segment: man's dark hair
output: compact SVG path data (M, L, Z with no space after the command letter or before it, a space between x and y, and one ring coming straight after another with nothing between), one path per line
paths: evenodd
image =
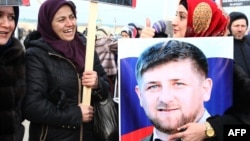
M139 57L136 64L136 77L137 81L140 81L143 74L145 72L150 69L160 65L168 62L173 61L183 60L189 58L193 60L193 64L197 71L198 72L206 77L207 77L208 71L208 64L207 59L203 52L197 47L189 43L175 40L169 40L171 41L157 43L144 50L140 56Z

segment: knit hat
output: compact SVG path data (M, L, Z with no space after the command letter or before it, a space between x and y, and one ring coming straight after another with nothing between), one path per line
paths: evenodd
M140 29L141 31L143 27L140 25L133 23L129 23L128 26L130 26L132 29L133 33L135 37L135 38L139 38L140 37L139 32Z
M135 30L142 30L143 27L141 25L133 23L128 23L128 26L132 26L133 27L137 29Z
M248 20L247 16L243 13L239 12L232 12L229 14L230 20L230 22L228 26L230 32L231 34L231 26L232 24L235 20L244 19L246 20L247 28L248 26Z
M172 26L172 22L168 20L160 20L156 22L155 22L152 27L155 29L155 35L157 35L157 37L172 37L172 33L173 29Z
M133 35L132 27L126 26L124 26L121 31L121 33L124 32L128 34L130 38L134 38L134 33Z

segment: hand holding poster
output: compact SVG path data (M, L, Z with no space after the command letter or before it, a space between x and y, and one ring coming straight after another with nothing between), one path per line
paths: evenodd
M187 113L193 113L193 118L197 112L192 112L192 111L204 107L205 111L201 116L199 120L192 118L194 122L204 122L209 115L223 114L226 109L232 105L232 85L233 51L233 42L232 37L207 37L205 38L199 38L199 42L197 42L197 38L159 39L135 39L127 40L121 39L118 43L119 71L120 112L120 125L121 141L129 141L133 138L133 141L140 141L147 137L151 137L154 128L158 129L163 127L164 131L167 126L174 129L186 122L191 122L187 120L183 123L182 119L187 119ZM166 45L169 40L175 40L182 41L193 44L201 50L205 54L208 65L208 71L206 79L199 81L206 85L195 94L194 88L190 88L194 85L199 86L199 83L195 83L197 74L201 72L198 66L196 73L192 74L185 66L189 64L188 61L180 65L184 68L179 69L178 65L170 63L175 69L165 68L165 60L156 64L149 64L156 59L161 58L164 53L169 53L168 49L163 49ZM147 51L144 55L147 61L144 61L145 66L137 65L137 73L140 73L141 68L141 75L137 75L137 80L136 82L135 68L139 56L147 47L157 46L162 47L158 52L157 47ZM166 121L171 116L164 111L174 112L179 122L176 126L174 121ZM156 52L155 57L152 57L150 51ZM156 73L152 73L159 69L159 64L161 69ZM166 86L174 86L171 90ZM162 90L160 96L156 93ZM178 98L178 103L172 98ZM164 41L166 44L158 45ZM157 108L158 112L152 114ZM149 69L150 65L153 65L153 68ZM181 77L186 77L186 81ZM179 109L174 111L169 109ZM205 65L200 68L206 68ZM205 57L197 57L201 59ZM179 94L175 93L179 90ZM170 78L171 81L166 81ZM137 89L141 86L140 90ZM143 81L148 83L142 83ZM164 123L159 121L165 121Z
M95 35L96 31L95 30L96 26L97 10L98 9L97 6L98 2L102 2L112 4L121 5L126 6L135 7L136 0L89 0L90 2L90 9L88 25L87 42L87 46L86 55L87 53L85 60L86 60L85 65L85 70L92 70L93 65L94 53ZM83 92L84 94L82 98L82 102L85 104L90 105L91 89L84 86Z

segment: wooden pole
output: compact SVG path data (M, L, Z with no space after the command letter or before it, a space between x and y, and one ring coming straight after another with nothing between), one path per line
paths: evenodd
M90 10L88 22L88 26L87 41L86 53L85 64L85 71L88 70L93 70L94 55L95 45L95 39L96 27L97 11L98 3L96 2L90 1L90 7L89 5ZM91 93L92 89L85 86L83 88L82 99L82 103L85 105L90 105L91 95Z

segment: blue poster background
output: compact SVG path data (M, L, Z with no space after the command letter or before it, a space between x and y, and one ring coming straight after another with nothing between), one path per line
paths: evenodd
M120 101L119 99L120 107L120 132L122 141L136 141L141 139L149 134L148 129L151 125L150 121L147 118L143 109L139 104L139 100L135 91L135 87L137 84L135 77L135 66L137 59L141 51L152 44L166 39L150 39L153 41L149 41L144 39L136 39L134 40L119 41L117 46L123 48L118 50L119 66L119 89ZM199 43L196 39L177 39L180 40L184 40L191 43L195 44L197 47L201 48L206 55L208 59L209 67L209 76L213 81L213 85L211 97L209 101L205 103L205 106L211 115L222 115L226 109L232 105L232 96L233 64L233 43L232 38L227 37L218 39L220 37L214 37L217 39L211 38L205 38L199 39ZM216 40L220 40L221 44L215 44ZM223 45L225 47L219 47ZM137 54L137 50L139 50Z

